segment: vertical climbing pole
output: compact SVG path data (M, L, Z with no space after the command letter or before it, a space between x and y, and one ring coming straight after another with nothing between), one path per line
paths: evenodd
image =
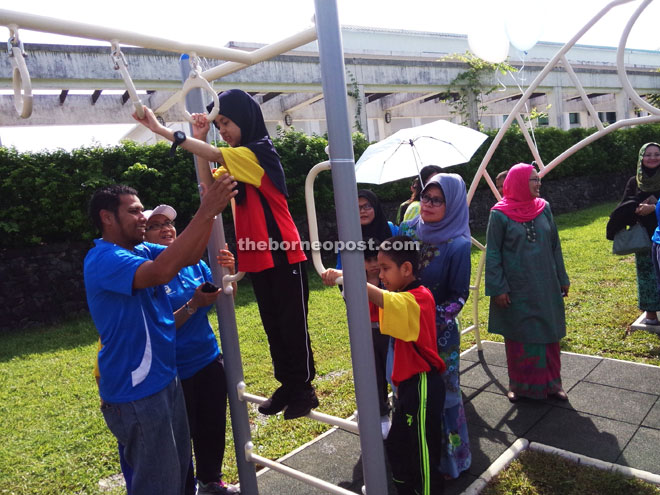
M336 0L315 0L316 22L329 143L330 157L339 239L343 242L362 240L359 218L354 159L348 111L343 50ZM341 253L344 276L344 287L347 310L356 398L358 411L363 470L368 495L382 495L388 492L378 401L371 328L369 316L363 252L353 249Z
M223 355L236 456L237 465L242 493L257 495L258 491L255 466L253 462L248 462L245 455L245 447L251 440L249 420L246 402L238 399L237 384L242 383L244 379L233 299L233 295L221 291L216 301L217 316ZM222 286L222 278L227 269L219 267L215 260L219 248L224 248L225 238L222 216L218 215L214 223L208 246L209 265L216 285ZM186 94L186 106L189 112L202 113L206 111L203 101L201 89L194 89ZM180 61L181 72L183 82L188 78L191 68L189 55L182 55ZM197 171L197 157L195 157L195 167L199 184L199 175ZM192 123L190 129L192 134Z

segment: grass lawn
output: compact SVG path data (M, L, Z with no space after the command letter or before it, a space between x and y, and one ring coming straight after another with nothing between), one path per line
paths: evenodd
M608 472L592 467L580 465L555 455L530 450L526 450L493 480L480 494L485 495L551 495L556 494L571 495L657 495L660 491L660 487L634 478L627 478L617 473Z
M0 494L98 494L98 480L120 471L115 441L107 429L98 408L99 401L92 373L97 334L89 318L83 317L60 325L26 330L0 336ZM611 243L605 239L605 224L614 204L606 204L557 218L567 268L571 281L571 292L566 301L568 334L561 344L564 350L660 365L660 336L642 332L626 333L626 327L638 316L634 256L617 257L611 254ZM355 410L348 334L346 328L345 306L337 289L322 286L318 277L310 272L310 302L309 325L317 366L316 385L322 412L345 417ZM249 284L241 283L236 301L242 357L248 392L267 396L275 389L267 343ZM285 422L280 416L268 417L257 414L255 406L249 405L253 439L258 454L275 459L327 430L327 426L305 419ZM228 431L225 469L227 480L237 480L232 437ZM483 328L487 321L487 298L480 298L480 318ZM462 312L464 325L471 324L472 298ZM465 336L461 348L466 349L474 344L473 338ZM472 266L476 269L480 253L474 249ZM488 334L483 330L482 339L501 340L498 336Z

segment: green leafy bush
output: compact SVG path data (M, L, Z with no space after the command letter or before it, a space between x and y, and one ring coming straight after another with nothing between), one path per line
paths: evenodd
M192 155L179 148L174 157L170 156L170 144L165 142L149 145L125 142L117 146L80 148L69 152L62 150L34 153L20 153L14 149L0 147L0 248L18 248L52 242L90 240L97 235L87 217L87 205L92 192L101 186L113 183L125 183L136 188L145 207L153 207L161 203L175 204L178 212L178 224L182 229L196 211L199 201ZM551 173L550 177L585 176L616 172L634 173L638 150L643 143L660 140L660 124L652 124L618 130L598 140L570 157ZM299 131L292 130L275 136L274 143L281 157L287 178L290 209L298 219L305 214L304 182L308 172L316 164L328 159L325 150L327 138L319 136L307 136ZM534 159L519 128L512 128L504 136L488 167L492 176L516 163ZM566 131L554 128L538 128L534 133L542 157L546 163L590 134L594 129L573 129ZM315 186L317 211L321 217L333 216L334 206L331 174L323 173L317 177ZM409 197L410 178L380 186L359 184L375 191L383 201L399 202ZM468 164L452 167L447 170L460 174L469 186L497 130L490 130L488 138ZM363 135L356 133L352 136L356 161L369 144Z

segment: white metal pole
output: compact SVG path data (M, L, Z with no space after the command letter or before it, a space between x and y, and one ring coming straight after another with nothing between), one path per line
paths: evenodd
M342 42L336 0L315 0L315 7L323 90L329 139L329 147L339 239L345 242L362 240L359 218L355 170L348 105ZM363 252L355 250L341 252L344 271L344 284L357 406L359 414L359 424L363 471L367 494L372 495L382 495L388 492L378 400L371 328L369 316Z
M247 460L244 454L245 446L251 442L250 426L246 402L239 399L237 387L239 383L243 383L244 379L233 299L233 295L221 291L216 301L216 309L226 378L235 448L237 465L242 493L258 495L255 465ZM209 265L216 285L220 286L225 269L220 267L215 261L218 250L225 247L225 238L222 215L218 215L214 223L208 246ZM201 89L196 89L189 92L186 96L186 106L190 112L202 113L206 111L203 101ZM182 55L180 62L182 79L186 79L190 71L189 55ZM197 172L197 157L195 157L195 167ZM199 172L196 178L199 184ZM192 123L190 129L192 133Z

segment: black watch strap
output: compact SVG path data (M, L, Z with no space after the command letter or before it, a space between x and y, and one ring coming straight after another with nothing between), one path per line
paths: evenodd
M181 131L178 131L174 132L174 138L170 151L170 156L174 156L176 151L176 148L187 139L187 137L185 133Z

